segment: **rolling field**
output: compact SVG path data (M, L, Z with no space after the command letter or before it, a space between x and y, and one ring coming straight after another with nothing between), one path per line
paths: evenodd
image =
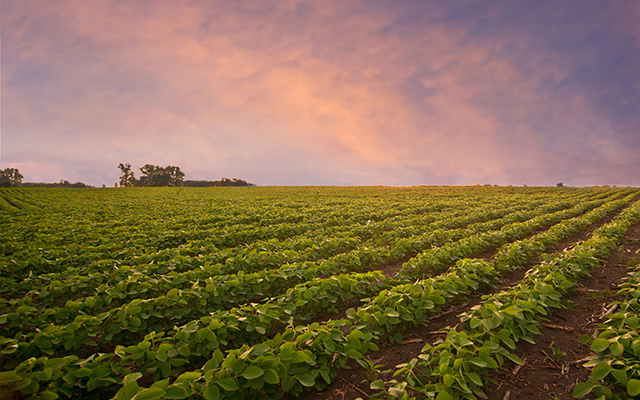
M636 188L384 187L253 187L239 188L0 189L0 399L243 399L312 398L316 399L395 398L475 399L562 398L630 399L640 394L640 323L636 271L640 234L640 190ZM544 387L541 365L559 370L556 383L567 377L567 385L527 393L520 381ZM581 347L585 353L567 361Z

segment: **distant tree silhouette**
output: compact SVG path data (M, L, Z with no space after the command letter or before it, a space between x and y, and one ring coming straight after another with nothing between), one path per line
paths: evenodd
M23 175L19 171L18 169L14 168L7 168L3 170L0 169L0 186L5 187L21 185L23 179Z
M120 163L118 167L122 172L119 182L121 187L127 187L134 186L136 181L135 175L131 168L131 164L129 163L124 164Z
M60 182L52 183L40 183L26 182L21 185L23 187L34 187L57 188L74 188L78 189L85 188L91 188L95 187L81 182L72 183L66 180L60 180Z
M200 180L196 181L194 180L187 180L183 182L183 186L192 187L214 187L237 186L239 187L244 186L256 186L253 184L240 179L235 178L231 179L226 178L222 178L221 180L212 181Z
M183 181L185 174L179 169L181 167L173 166L162 167L150 164L146 164L140 168L142 175L136 182L137 186L165 187L170 186L179 186Z
M134 173L131 169L131 163L122 164L121 162L118 166L122 173L119 183L121 187L131 186L152 187L168 187L175 186L198 187L246 186L256 186L253 184L237 178L230 179L222 177L221 180L214 181L198 180L200 181L188 180L184 180L185 175L178 166L170 166L163 167L151 164L146 164L140 168L140 176L137 180Z

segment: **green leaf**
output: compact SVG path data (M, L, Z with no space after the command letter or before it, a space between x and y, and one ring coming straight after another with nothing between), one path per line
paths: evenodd
M151 400L158 399L164 396L166 392L163 390L159 388L154 387L150 387L150 388L145 389L137 394L132 400Z
M280 355L280 359L284 361L290 361L295 359L296 357L296 350L293 349L289 347L283 347L281 350Z
M264 354L270 350L270 346L269 346L265 344L258 344L254 346L253 346L251 350L251 354L259 356Z
M256 379L264 374L264 370L259 367L255 366L250 366L246 368L242 374L243 377L248 380Z
M390 395L396 398L401 398L405 393L406 382L403 383L399 385L397 384L393 386L388 389L389 395Z
M18 381L23 379L22 377L18 375L15 371L7 371L3 372L0 372L0 385L5 385L12 382Z
M133 373L126 375L123 379L123 385L126 385L139 379L142 375L141 373Z
M512 306L501 311L510 316L515 316L520 310Z
M530 324L526 326L526 329L530 332L536 335L542 334L541 333L541 332L537 326L532 324Z
M306 362L310 358L308 354L301 350L297 351L296 350L296 355L293 361L293 363L299 363Z
M508 358L516 364L519 365L523 365L523 361L520 358L520 357L513 353L507 353L506 356Z
M93 375L94 371L92 369L88 368L81 368L73 372L73 375L78 378L87 377Z
M40 392L38 395L39 395L41 400L54 400L59 398L59 395L53 392L47 390L47 391Z
M315 385L315 381L313 377L309 374L304 374L300 376L295 376L298 381L303 385L307 387L311 387Z
M124 385L116 394L115 398L118 400L130 400L135 396L138 391L139 388L137 382L134 380Z
M598 352L604 351L610 344L611 343L609 340L600 338L593 341L590 347L591 351Z
M39 386L38 383L33 380L29 378L23 378L25 379L20 379L18 382L11 386L14 391L18 391L24 389L33 385L37 388Z
M481 378L475 373L469 372L464 374L475 384L479 386L483 386Z
M166 391L169 386L169 383L170 379L168 378L165 379L156 381L150 386L153 387L157 387L162 389Z
M516 348L515 342L510 338L502 338L502 340L509 348L514 349Z
M487 331L489 331L493 328L494 324L493 324L492 320L486 319L484 319L480 321L484 327Z
M590 342L592 338L588 335L581 335L579 339L579 343L582 344L586 344Z
M355 339L359 339L365 336L365 334L361 331L357 329L355 329L348 335L351 337Z
M165 398L168 399L183 399L188 398L190 394L184 386L171 386L166 389Z
M608 375L611 370L611 366L607 363L605 362L599 362L593 369L590 376L596 381L598 381L602 379Z
M400 314L395 310L391 308L386 308L385 310L385 314L389 317L399 317Z
M203 397L207 400L219 400L220 398L220 391L218 387L214 385L210 384L209 384L203 389L202 393Z
M53 372L53 369L48 367L46 368L44 368L44 370L37 373L35 375L36 378L41 381L46 381L50 380Z
M328 338L324 338L323 341L324 347L330 352L334 352L335 350L335 343L332 339Z
M223 362L224 358L224 356L220 349L216 349L213 354L213 358L212 359L216 361L218 365Z
M446 391L442 391L436 396L435 400L454 400L454 398Z
M616 380L626 386L627 384L628 378L627 373L623 370L612 369L610 373Z
M378 379L370 383L370 389L377 390L384 390L385 388L384 381L383 383L382 379Z
M266 369L264 372L263 379L266 383L271 384L278 384L280 380L277 371L273 369Z
M620 343L613 343L610 347L609 349L612 355L612 356L617 358L621 356L623 354L624 350L624 346Z
M239 387L236 381L232 378L225 378L215 382L220 385L225 391L234 392L232 391L236 391L240 388Z
M59 368L64 365L65 365L66 361L62 358L54 358L46 361L44 365L45 368L50 368L55 369Z
M469 360L469 362L471 362L473 364L483 368L487 367L488 365L485 361L479 358L476 357Z
M286 376L282 381L282 390L286 392L287 391L291 390L296 383L296 378L295 380L293 376Z
M233 374L238 375L242 373L246 367L246 362L241 359L237 359L232 361L231 368Z
M627 391L630 396L636 396L640 394L640 380L634 379L629 379L627 383Z
M347 351L347 355L352 358L357 359L359 359L363 357L363 354L357 350L353 349Z
M191 372L186 372L182 374L178 377L174 383L178 383L183 382L196 380L196 379L200 378L201 374L200 372L194 371L189 371Z
M592 391L592 390L595 386L597 386L592 383L588 382L581 382L583 383L578 383L575 387L573 391L573 396L577 398L581 398L585 396Z
M448 374L444 374L443 378L443 382L446 387L450 387L455 383L455 379L452 375Z

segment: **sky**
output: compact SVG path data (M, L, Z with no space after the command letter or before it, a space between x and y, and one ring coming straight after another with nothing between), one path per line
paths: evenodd
M189 180L239 178L260 185L462 185L483 184L539 186L640 185L640 1L552 0L519 1L339 0L308 1L270 0L4 0L0 1L1 79L0 168L18 168L28 182L80 181L94 186L113 186L120 176L119 163L131 163L136 173L143 164L179 166Z

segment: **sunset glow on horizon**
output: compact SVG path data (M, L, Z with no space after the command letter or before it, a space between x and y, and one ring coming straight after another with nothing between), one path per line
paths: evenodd
M17 167L28 182L80 181L97 186L111 186L119 179L118 163L131 163L135 170L146 163L180 166L189 180L238 178L261 185L469 185L474 183L508 185L640 185L640 2L561 1L487 2L448 1L278 1L62 0L51 2L31 0L3 0L0 6L2 43L1 168Z

